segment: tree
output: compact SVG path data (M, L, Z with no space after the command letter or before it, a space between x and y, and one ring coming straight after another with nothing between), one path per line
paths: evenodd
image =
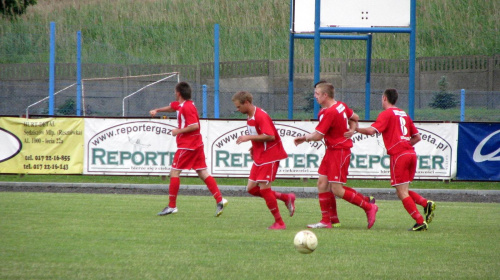
M456 107L458 103L455 99L454 95L451 93L447 91L448 85L448 83L446 79L446 76L442 76L438 83L439 88L440 92L434 93L432 102L428 105L431 107L437 109L447 109Z
M0 13L6 16L11 17L15 17L24 13L29 5L33 5L37 4L37 0L0 0Z

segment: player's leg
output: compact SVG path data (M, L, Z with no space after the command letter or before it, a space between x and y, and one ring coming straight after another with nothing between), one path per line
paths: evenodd
M372 196L366 196L358 192L354 189L344 185L343 187L344 189L348 189L353 192L357 195L361 196L362 199L367 202L373 204L375 204L375 198Z
M317 182L318 194L319 202L322 218L319 223L311 224L307 225L308 228L332 228L331 218L332 206L331 196L332 194L329 187L328 180L327 176L321 174L323 163L320 167L320 174Z
M208 173L207 169L202 169L200 170L196 170L200 179L204 181L207 186L207 187L212 194L214 198L216 201L216 206L215 217L219 217L222 214L228 203L227 199L223 198L223 197L217 184L216 180Z
M414 226L409 230L414 231L419 231L426 230L428 226L423 217L419 212L413 199L409 193L409 183L413 177L412 176L412 171L414 175L414 165L416 162L416 155L413 153L406 153L395 156L391 156L390 168L391 170L391 178L392 186L395 187L397 196L401 200L404 207L407 212L416 222Z
M169 205L157 214L161 216L166 215L173 214L177 213L176 200L180 186L180 175L182 171L183 170L177 169L173 169L172 167L170 174L169 195Z
M428 224L431 223L435 215L434 211L435 211L436 207L436 203L434 201L426 199L416 192L414 191L409 190L409 194L415 203L423 207L424 211L425 219Z
M427 223L425 222L423 217L419 212L413 199L409 196L408 191L408 184L406 183L407 184L402 184L394 186L396 188L396 192L398 196L402 202L404 207L409 214L415 221L417 223L409 230L416 231L427 230Z
M262 182L260 183L259 184L260 188L260 192L265 201L268 208L273 216L276 222L267 229L276 230L286 229L286 226L282 218L275 195L271 188L271 182Z
M199 170L196 170L200 179L204 182L209 190L212 194L217 203L221 202L223 198L221 193L218 187L216 180L208 173L207 169L203 169Z
M289 211L290 216L294 216L293 215L295 211L295 201L296 197L294 193L281 193L273 190L273 192L277 200L280 200L284 202L287 207ZM247 192L252 195L255 196L262 197L260 190L260 188L257 183L256 181L255 184L247 185ZM273 169L274 175L274 177L279 167L279 162L273 166L274 170ZM274 181L274 178L273 179L270 181Z
M282 219L274 192L271 188L271 184L275 177L278 168L279 162L275 162L273 163L265 164L259 166L254 163L250 172L249 181L247 186L247 190L251 193L258 193L254 191L255 188L259 188L258 192L265 201L268 208L275 219L275 223L267 229L285 229L286 227Z
M342 186L346 183L350 159L350 150L346 149L334 150L329 153L329 162L328 177L331 189L334 195L343 199L346 201L363 209L367 215L368 229L372 227L375 222L378 206L365 201L364 196L354 191L350 188L345 188Z

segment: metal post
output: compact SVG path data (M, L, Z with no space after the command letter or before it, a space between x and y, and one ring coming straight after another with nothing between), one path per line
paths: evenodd
M291 31L290 33L289 56L289 70L288 91L288 119L291 120L293 119L293 112L294 96L293 91L294 93L294 39L294 35Z
M202 85L202 105L203 109L202 114L203 118L207 118L207 85Z
M76 108L76 114L77 116L81 116L81 111L82 91L82 87L81 66L81 31L77 31L77 87Z
M219 65L219 24L215 24L214 29L214 118L219 118Z
M316 84L320 79L320 41L321 43L319 27L320 29L320 16L321 4L321 0L315 0L315 21L314 44L314 84ZM316 100L315 98L314 101L314 114L313 118L316 118L318 114L319 110L319 105Z
M461 99L460 116L460 120L461 122L465 121L465 89L461 89Z
M365 120L369 120L370 118L370 106L371 102L370 98L371 88L371 66L372 44L372 34L368 34L367 44L366 71L365 93Z
M55 42L56 30L56 23L51 21L50 26L50 47L49 70L49 115L52 116L54 115L54 107L55 99L54 95L55 87L55 58L56 52L55 48L56 48Z
M411 28L410 37L409 72L409 114L412 119L414 119L414 114L415 92L415 78L416 56L416 0L411 0L410 15L410 30Z

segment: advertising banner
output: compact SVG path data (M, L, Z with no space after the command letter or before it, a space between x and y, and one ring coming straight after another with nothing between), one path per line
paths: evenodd
M106 174L115 175L119 174L138 175L165 175L169 174L172 162L176 149L175 137L171 133L173 129L177 127L177 120L167 119L152 120L148 119L85 119L85 127L84 150L85 155L84 166L84 174Z
M171 131L178 126L176 119L102 119L54 118L42 119L0 118L0 173L71 173L121 175L169 175L176 148L176 143ZM207 165L210 173L218 177L248 177L253 162L249 152L251 142L236 144L236 138L247 133L246 120L200 120ZM448 179L455 178L457 169L458 124L442 123L415 123L422 136L422 141L415 146L418 158L416 179ZM278 121L274 123L289 157L281 161L277 178L317 178L317 172L325 151L324 142L303 143L298 146L294 146L294 138L314 131L317 121ZM389 179L389 158L385 151L381 135L368 136L357 134L352 137L354 145L349 170L349 178L382 179ZM479 154L496 163L496 156L488 156L492 154L485 145ZM184 176L197 176L196 171L183 171ZM360 122L360 126L369 126L371 122Z
M54 118L32 119L5 117L0 118L0 173L43 174L81 174L83 171L83 143L84 123L83 119L73 118Z
M246 121L216 121L212 120L209 124L209 130L206 148L211 149L205 154L211 156L208 160L212 175L222 177L227 176L248 177L253 161L250 155L251 142L250 141L237 145L236 141L239 136L247 134L247 128ZM284 121L282 122L275 122L275 126L280 136L285 149L289 157L281 161L277 177L282 178L309 177L317 177L317 172L325 148L323 142L316 142L304 143L298 146L294 145L294 138L314 131L315 123L307 122Z
M485 180L500 181L500 123L461 123L459 126L458 159L460 163L458 167L457 179L462 180Z
M432 124L428 123L416 123L417 128L421 134L422 140L416 145L415 149L418 156L417 170L415 179L450 179L456 177L456 165L457 161L456 152L458 137L458 125L447 123ZM207 146L211 150L205 153L211 157L207 160L214 176L248 176L252 163L249 152L251 145L250 141L237 146L236 139L240 136L246 134L246 121L210 121L209 128ZM315 131L317 121L278 121L275 125L279 133L288 156L286 160L281 161L277 176L279 178L293 178L298 177L317 178L317 172L325 151L324 142L312 142L294 146L293 138ZM390 179L389 157L386 153L381 135L368 136L359 134L355 134L352 139L354 143L349 171L349 178L380 179ZM361 127L369 126L372 122L360 122Z
M414 146L418 157L415 179L450 179L456 177L457 153L458 129L458 124L446 123L421 123L415 122L415 125L419 131L422 140ZM357 133L352 137L354 145L352 149L351 162L349 170L349 178L375 178L379 179L383 178L387 179L391 177L389 168L390 160L385 149L381 134L369 136ZM371 122L359 122L360 127L367 127L371 125Z

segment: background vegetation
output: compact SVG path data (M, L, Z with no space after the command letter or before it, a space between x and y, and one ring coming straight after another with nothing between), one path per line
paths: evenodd
M27 63L48 61L49 25L51 21L57 22L57 62L74 62L76 31L81 30L83 39L83 58L85 63L162 64L194 64L213 61L213 28L217 22L221 28L221 61L230 61L266 59L288 59L290 0L255 0L249 1L213 0L159 0L155 1L105 0L39 0L37 5L28 7L27 12L15 20L5 17L0 19L0 63ZM429 0L417 2L417 57L472 55L491 55L500 53L499 18L500 3L495 0ZM404 59L408 57L408 34L374 34L373 58ZM331 40L322 44L322 55L334 58L365 58L365 44L361 42ZM296 58L312 58L313 52L311 40L296 40Z

